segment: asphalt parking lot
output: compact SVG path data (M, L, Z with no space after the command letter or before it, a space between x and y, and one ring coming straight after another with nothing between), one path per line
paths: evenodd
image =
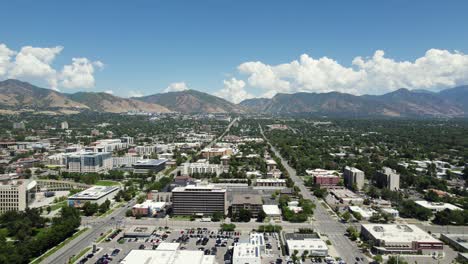
M198 250L202 251L207 255L216 255L216 260L219 264L230 263L225 260L231 260L232 248L235 242L249 241L249 233L243 233L238 231L232 232L225 232L203 228L192 228L194 229L174 230L156 229L150 237L124 237L123 231L112 239L107 239L97 245L100 250L91 256L91 250L80 259L82 260L87 258L87 261L82 263L119 263L131 250L138 249L153 250L157 248L160 243L165 242L180 243L179 250ZM262 263L275 263L279 257L286 263L285 259L281 255L281 249L278 240L278 235L275 233L264 233L266 247L265 254L263 254Z

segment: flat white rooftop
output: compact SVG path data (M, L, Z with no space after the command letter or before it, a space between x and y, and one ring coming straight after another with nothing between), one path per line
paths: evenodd
M382 240L388 243L410 243L414 241L421 242L441 243L442 242L433 237L421 229L414 225L383 224L363 224L361 228L368 230L371 235L378 240Z
M160 250L159 247L155 250L133 250L119 263L126 264L188 264L186 263L195 264L216 264L215 256L211 255L204 256L204 252L197 250Z
M423 200L419 200L421 201L416 201L414 202L421 206L428 209L438 211L442 211L446 209L453 210L462 210L461 208L456 206L449 203L445 203L439 202L441 203L430 202Z
M90 188L76 194L70 197L69 196L69 200L81 200L79 199L88 200L96 200L108 194L118 190L121 187L117 186L94 186Z
M276 216L281 215L281 211L279 207L276 205L263 205L262 208L265 213L270 216L271 215Z

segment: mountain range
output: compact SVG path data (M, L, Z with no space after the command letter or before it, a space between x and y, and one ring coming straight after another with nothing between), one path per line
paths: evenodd
M311 93L277 94L272 99L260 98L250 99L242 101L240 105L245 107L250 111L262 113L279 114L313 114L327 116L358 117L372 116L379 117L440 117L444 118L461 117L468 117L468 86L460 86L453 88L447 89L436 93L424 90L409 90L404 88L382 95L365 95L359 96L343 93L336 92L322 93Z
M409 90L404 88L382 95L366 95L358 96L339 92L319 93L309 93L303 92L291 94L277 94L272 98L258 98L245 100L238 104L234 104L224 99L209 94L194 90L190 90L155 94L143 97L123 98L106 93L80 92L69 94L38 87L28 83L17 80L10 79L0 82L0 113L14 113L22 111L48 112L58 114L78 113L84 111L119 113L134 111L158 113L178 112L183 113L228 113L303 114L311 114L323 116L350 117L440 117L444 118L461 117L468 117L468 86L461 86L436 92L432 92L424 90Z

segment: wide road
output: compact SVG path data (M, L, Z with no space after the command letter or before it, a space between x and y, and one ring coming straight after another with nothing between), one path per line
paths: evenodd
M280 158L281 162L289 174L291 178L299 189L302 196L306 199L312 200L316 205L314 212L314 216L315 220L312 225L317 232L326 234L339 255L347 263L355 263L355 257L364 258L364 263L368 262L365 255L360 250L355 243L354 243L345 236L347 226L340 222L337 218L332 216L322 204L322 202L314 196L311 193L306 187L302 178L297 176L296 172L281 155L267 139L264 134L261 126L259 125L261 133L265 140L266 140L277 157Z
M126 210L128 209L126 205L118 208L114 210L111 214L101 218L96 218L92 220L82 220L82 224L90 228L90 229L73 240L53 254L44 260L42 263L59 264L67 264L70 258L80 253L84 248L92 246L95 241L99 238L101 233L104 233L115 226L124 219ZM133 200L127 204L131 206L136 202Z

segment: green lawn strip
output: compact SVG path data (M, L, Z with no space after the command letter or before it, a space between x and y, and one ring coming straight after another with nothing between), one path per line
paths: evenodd
M56 203L50 206L51 207L51 211L54 211L59 209L66 205L67 201L62 201L57 203Z
M125 203L126 202L121 202L119 203L113 207L109 209L109 210L104 213L100 215L97 216L99 217L104 217L109 215L110 214L116 209L123 206Z
M114 229L111 229L109 230L100 237L96 242L97 243L99 243L103 241L113 230Z
M189 216L172 216L171 218L172 220L181 221L190 221L191 217Z
M60 249L80 235L88 230L90 228L85 228L80 230L56 246L50 249L45 253L37 258L30 262L30 264L36 264L40 263L48 257Z
M72 264L76 262L83 256L92 248L90 247L86 247L86 248L82 250L79 254L73 257L69 262L69 264Z
M95 185L106 186L110 186L119 185L120 183L115 181L105 180L101 180L97 182L96 181Z

